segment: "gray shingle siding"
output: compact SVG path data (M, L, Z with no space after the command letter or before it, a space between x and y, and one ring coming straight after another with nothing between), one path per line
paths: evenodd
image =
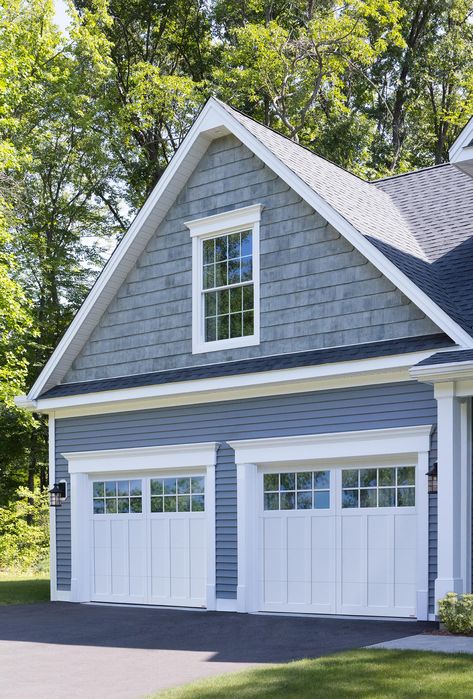
M431 387L413 382L401 383L240 400L233 401L82 417L58 419L56 423L56 478L67 478L67 464L60 454L69 451L78 451L211 441L220 442L216 472L216 484L217 594L219 598L235 598L237 582L236 471L233 452L225 442L231 440L383 428L436 423L436 405ZM70 509L66 506L56 511L58 536L57 551L58 589L70 589ZM436 549L436 539L432 537L430 552L432 576Z
M291 189L232 135L213 142L177 199L64 379L64 383L129 375L268 355L438 333L438 328L388 280ZM260 346L191 355L191 239L184 221L255 203L263 204L261 227L261 340Z

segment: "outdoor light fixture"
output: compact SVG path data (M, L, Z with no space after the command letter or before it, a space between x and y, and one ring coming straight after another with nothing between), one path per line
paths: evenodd
M67 495L67 489L65 480L54 484L53 488L49 490L49 497L50 507L62 507L62 501L66 499Z
M438 462L435 462L429 470L426 475L428 476L428 490L429 494L434 494L438 492Z

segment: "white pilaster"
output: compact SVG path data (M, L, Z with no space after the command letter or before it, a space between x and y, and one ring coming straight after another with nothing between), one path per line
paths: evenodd
M56 539L56 508L50 507L49 515L50 537L50 599L54 602L57 598L57 570ZM55 480L55 417L53 411L48 418L48 444L49 482L49 490L53 487Z
M462 495L462 452L461 401L455 396L455 382L438 383L435 387L438 411L438 576L435 582L435 593L436 607L439 600L448 592L452 591L460 593L465 590L462 567L462 562L465 556L465 543L462 539L463 519L468 516L464 509L464 499Z
M71 473L70 478L71 533L71 602L85 602L90 601L90 545L89 519L86 515L87 505L90 499L90 486L87 474Z
M256 507L256 480L257 466L253 464L237 464L237 501L238 563L237 608L239 612L257 612L257 546L253 540L257 535L257 528L255 519Z

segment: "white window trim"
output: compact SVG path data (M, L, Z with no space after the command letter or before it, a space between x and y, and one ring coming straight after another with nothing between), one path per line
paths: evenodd
M192 468L198 469L206 475L205 494L205 506L207 541L207 590L206 609L216 609L215 514L215 469L219 442L191 444L103 450L84 452L73 452L61 454L67 460L70 477L71 505L71 590L69 600L75 602L89 602L91 598L90 571L90 548L91 536L90 525L91 517L84 516L90 506L91 488L91 476L104 476L104 480L111 475L133 477L158 475L181 470L186 473Z
M258 568L258 557L256 532L258 525L257 518L258 478L261 470L276 464L312 464L314 469L330 460L353 459L360 466L376 457L383 459L383 464L390 457L396 465L399 455L411 458L416 467L416 505L418 516L417 539L417 588L416 615L419 620L428 620L428 477L431 424L412 427L396 428L263 439L228 441L229 446L234 449L237 468L238 581L237 594L237 611L251 613L258 612L258 589L256 576Z
M257 345L260 341L260 254L259 231L262 205L258 204L184 223L190 230L192 241L192 354ZM204 319L202 277L203 255L203 240L251 228L252 232L252 250L254 297L254 335L206 342L204 338Z

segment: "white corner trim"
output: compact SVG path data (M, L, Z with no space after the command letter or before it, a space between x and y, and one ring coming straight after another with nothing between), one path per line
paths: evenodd
M61 455L69 462L69 473L73 474L140 471L153 471L204 467L215 466L219 443L212 442L208 443L182 444L176 445L102 450L65 453Z
M72 595L71 591L67 590L55 590L54 595L55 596L51 596L51 601L64 602L72 602Z
M128 271L129 264L134 262L142 248L139 239L141 233L151 235L150 230L155 230L170 204L159 200L176 197L179 190L174 180L181 167L188 168L188 175L196 165L205 148L215 135L221 135L226 132L232 133L246 145L269 167L312 206L430 318L457 343L466 347L473 347L473 338L465 331L391 262L365 237L327 202L295 174L214 99L210 98L195 121L177 152L115 251L29 393L28 398L35 399L49 386L59 382L67 369L68 364L81 349L86 331L90 331L95 321L95 315L103 312L124 280Z
M420 426L367 430L284 437L232 441L227 443L235 452L236 464L266 464L282 462L366 457L373 456L427 453L430 447L431 424Z
M419 352L294 368L168 383L36 400L34 409L40 412L60 411L60 417L148 408L246 398L258 396L332 389L379 383L390 383L410 380L408 368L433 354L432 349Z
M58 599L57 582L57 555L56 532L56 508L49 508L49 515L50 537L50 598L53 602ZM49 488L52 488L55 482L55 417L54 412L49 414L48 427L48 451L49 473Z
M473 117L471 117L452 145L449 150L449 161L453 164L468 159L473 159L473 147L468 147L468 144L473 140Z
M192 353L195 354L258 345L260 340L260 220L262 205L257 204L184 223L189 228L192 239ZM205 326L203 276L203 240L251 228L252 232L252 269L254 325L254 331L252 335L213 341L205 341Z
M238 610L237 604L237 600L235 599L217 598L215 607L216 611L229 612L237 612Z
M206 217L184 222L184 225L189 228L191 237L199 237L212 236L219 233L226 233L233 229L238 229L252 225L260 220L263 207L261 204L254 205L232 210L218 214Z

